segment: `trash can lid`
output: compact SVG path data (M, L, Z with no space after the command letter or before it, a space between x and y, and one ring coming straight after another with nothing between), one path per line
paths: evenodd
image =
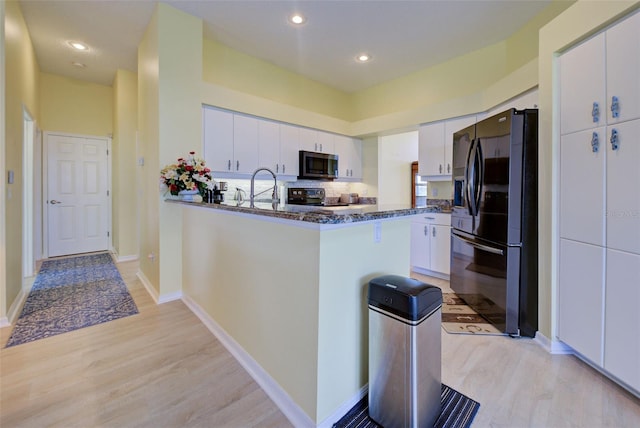
M368 301L369 305L385 310L410 321L418 321L442 305L442 292L440 288L414 279L397 275L386 275L370 279L368 293Z

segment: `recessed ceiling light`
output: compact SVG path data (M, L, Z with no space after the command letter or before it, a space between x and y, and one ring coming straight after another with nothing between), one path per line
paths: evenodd
M85 44L80 42L74 41L69 41L68 44L73 48L80 51L84 51L88 50L88 46Z
M85 64L78 62L72 62L72 65L78 68L86 68L87 66Z
M367 62L371 60L371 56L369 54L363 53L364 54L360 54L356 57L357 61L362 62Z
M297 13L293 14L289 17L289 22L296 25L301 25L305 23L306 21L306 17L301 14Z

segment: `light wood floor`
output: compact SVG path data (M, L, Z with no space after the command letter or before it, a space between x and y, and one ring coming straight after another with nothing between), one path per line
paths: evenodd
M99 325L9 348L0 350L0 427L129 427L291 427L290 423L262 390L199 320L180 300L156 306L135 275L138 267L136 261L117 265L141 313L136 315ZM12 328L2 328L0 332L0 344L4 347Z
M0 351L0 427L176 427L191 426L214 427L287 427L291 425L260 388L181 301L156 306L135 276L137 262L119 264L121 272L140 311L138 315ZM573 356L552 356L531 340L489 336L451 335L443 332L442 381L448 385L482 403L472 427L640 427L640 402ZM426 277L417 277L447 290L448 282ZM0 343L3 347L10 335L10 328L0 329Z

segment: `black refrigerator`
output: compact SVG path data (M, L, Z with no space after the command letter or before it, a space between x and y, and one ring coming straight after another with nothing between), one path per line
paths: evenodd
M454 134L452 183L454 196L452 214L450 285L453 290L471 307L505 334L533 337L538 328L538 276L537 193L538 109L515 110L511 109L481 121Z

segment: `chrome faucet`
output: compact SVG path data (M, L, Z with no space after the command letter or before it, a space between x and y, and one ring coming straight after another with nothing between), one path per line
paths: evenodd
M271 169L264 167L260 167L254 171L251 178L250 193L250 207L254 209L254 199L255 197L254 186L255 177L259 171L267 171L273 176L274 182L272 197L272 204L277 204L278 202L277 185L277 181L275 173Z

